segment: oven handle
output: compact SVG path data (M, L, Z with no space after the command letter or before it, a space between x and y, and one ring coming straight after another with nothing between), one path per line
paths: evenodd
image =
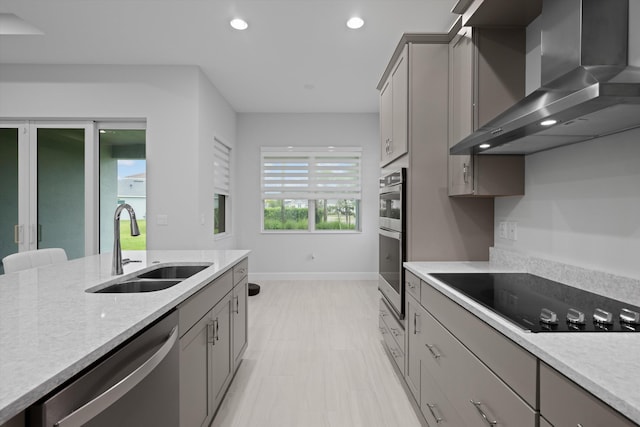
M123 396L144 379L163 361L170 351L177 340L178 336L178 328L174 327L166 341L162 345L151 357L138 367L130 374L100 395L57 422L55 427L70 427L80 426L84 424L106 409Z
M393 185L380 188L379 193L380 195L384 195L393 193L397 193L402 194L402 185L400 182L399 184L395 184Z
M387 230L388 229L379 228L379 234L384 236L398 240L402 240L402 233L397 231Z

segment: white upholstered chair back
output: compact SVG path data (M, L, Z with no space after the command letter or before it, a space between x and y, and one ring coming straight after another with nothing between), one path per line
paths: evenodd
M9 273L26 269L67 261L67 256L65 250L61 248L46 248L48 249L43 249L21 252L9 255L3 258L2 261L5 273Z

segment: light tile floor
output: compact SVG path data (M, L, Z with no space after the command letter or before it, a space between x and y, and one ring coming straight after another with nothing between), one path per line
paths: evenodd
M376 281L263 281L259 295L249 297L249 344L242 363L212 424L215 427L360 427L420 427L419 422L382 346L378 326L378 311L379 295Z

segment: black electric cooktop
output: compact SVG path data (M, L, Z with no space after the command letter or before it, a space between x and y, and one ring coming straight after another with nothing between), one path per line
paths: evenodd
M524 329L533 332L640 332L640 308L626 303L527 273L435 273L430 275L457 290L493 311L505 317Z

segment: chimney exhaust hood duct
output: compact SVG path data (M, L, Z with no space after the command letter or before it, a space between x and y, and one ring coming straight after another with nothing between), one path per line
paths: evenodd
M542 63L541 87L449 149L451 154L528 154L640 127L640 67L628 66L629 0L544 0L541 17L542 31L541 37Z

